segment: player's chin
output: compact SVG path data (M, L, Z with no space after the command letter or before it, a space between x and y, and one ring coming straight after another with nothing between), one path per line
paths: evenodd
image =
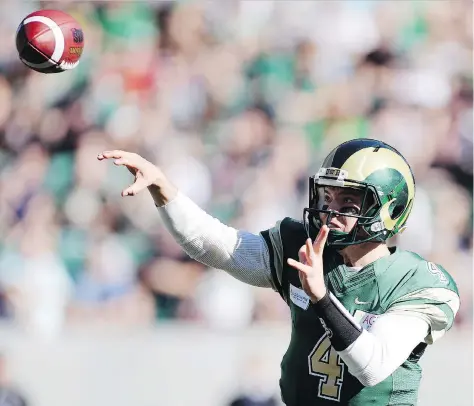
M348 227L340 226L332 224L329 224L328 227L330 231L336 231L346 233L350 231L350 229Z

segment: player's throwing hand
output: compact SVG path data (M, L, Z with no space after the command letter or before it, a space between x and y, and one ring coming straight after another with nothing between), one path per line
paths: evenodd
M114 164L118 166L125 166L134 175L135 179L134 183L122 191L122 196L133 196L148 188L157 205L161 205L165 204L173 198L177 192L176 188L170 183L160 169L139 155L135 153L119 150L114 150L110 151L105 151L97 155L98 160L114 159Z
M316 302L323 298L327 291L324 281L323 266L323 252L329 232L328 225L322 226L314 243L314 245L308 237L305 244L299 251L299 262L289 258L288 260L288 264L298 270L301 283L304 291L310 298L312 302Z

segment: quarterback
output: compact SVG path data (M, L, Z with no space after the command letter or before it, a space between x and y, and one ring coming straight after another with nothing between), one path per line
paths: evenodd
M286 217L270 229L255 234L228 227L202 210L172 185L160 169L136 154L123 151L107 151L98 155L99 160L114 159L116 165L125 165L135 177L135 182L122 192L122 196L131 196L148 189L167 228L189 256L208 266L221 269L245 283L276 290L291 310L292 332L289 346L281 364L280 386L283 402L289 406L321 406L340 405L359 406L416 405L421 376L420 358L428 345L434 344L452 326L460 301L455 283L443 267L424 259L415 253L386 246L386 240L404 229L415 198L415 182L410 166L399 152L383 142L370 139L357 139L341 144L327 156L318 172L309 178L309 205L303 211L302 221Z

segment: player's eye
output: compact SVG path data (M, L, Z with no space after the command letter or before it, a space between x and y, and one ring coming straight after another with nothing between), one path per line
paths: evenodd
M340 212L343 213L354 215L358 215L360 212L359 208L358 208L354 206L349 206L351 207L345 207L341 208Z
M344 203L354 203L354 199L350 197L345 197L344 199Z
M330 203L331 201L331 197L329 195L325 195L324 198L324 202L326 203Z

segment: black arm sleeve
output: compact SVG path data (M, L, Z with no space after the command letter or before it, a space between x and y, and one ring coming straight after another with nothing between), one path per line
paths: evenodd
M340 351L344 350L352 344L362 333L362 328L343 306L329 291L322 299L312 305L312 307L320 319L321 322L327 331L332 345L336 351Z

